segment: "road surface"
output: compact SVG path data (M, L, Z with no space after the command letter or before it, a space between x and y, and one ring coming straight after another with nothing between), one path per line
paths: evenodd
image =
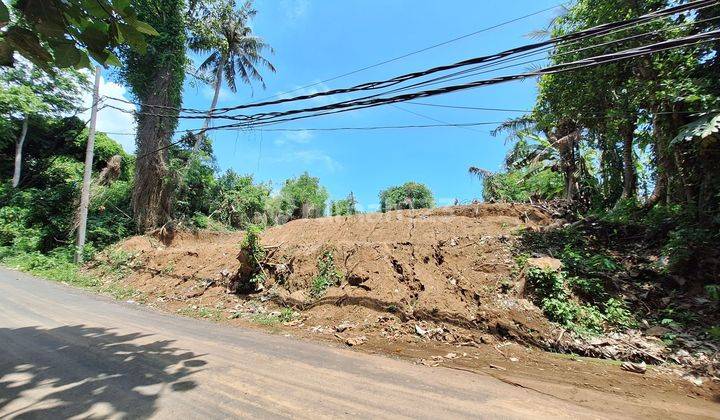
M597 418L603 415L537 392L506 384L488 376L443 368L433 368L284 337L165 314L133 304L116 302L104 297L0 268L0 418L141 418L206 419L238 417L283 418L353 417L368 418L529 418L550 417Z

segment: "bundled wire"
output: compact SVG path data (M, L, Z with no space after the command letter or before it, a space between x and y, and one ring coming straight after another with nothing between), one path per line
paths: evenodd
M674 14L715 6L718 2L707 0L694 2L650 13L634 19L606 24L539 43L517 48L489 56L466 60L460 63L467 63L485 59L489 57L505 57L464 70L378 94L332 104L336 108L340 108L344 105L357 106L358 100L368 100L390 94L409 90L419 87L448 82L542 60L533 60L503 67L495 67L500 63L512 61L531 55L542 54L544 50L536 51L530 51L514 56L504 56L510 51L519 51L538 45L545 45L546 49L553 46L558 46L557 42L565 39L575 43L590 36L607 35L618 31L637 26L639 20L643 25L656 19ZM212 113L209 117L213 119L223 119L248 122L271 119L275 116L283 116L276 113L261 113L253 115L217 115L225 110L262 105L258 103L227 108L220 108ZM659 30L634 35L620 39L592 45L559 54L563 55L574 54L585 50L659 33L673 28L664 28ZM337 89L330 91L279 100L283 102L334 94L344 89ZM456 65L438 67L422 72L411 73L398 78L406 79L421 73L430 73ZM308 109L288 111L289 115L306 112L322 111L322 108L308 108ZM155 113L151 111L143 110L139 114L148 115L176 117L178 115ZM179 115L183 119L205 119L208 115ZM673 27L692 25L705 21L718 19L714 17ZM368 83L344 90L356 90L360 86L371 85L375 83L389 83L385 81ZM134 112L109 105L109 107L125 112ZM532 77L545 73L534 73L520 78ZM111 99L131 103L122 99L109 97ZM372 90L378 87L371 87L363 90ZM326 115L329 113L322 113L318 115ZM477 71L484 68L486 71Z

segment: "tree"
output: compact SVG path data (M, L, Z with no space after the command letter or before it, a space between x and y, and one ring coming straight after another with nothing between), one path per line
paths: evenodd
M408 182L400 186L396 186L388 188L380 192L379 196L382 213L391 210L408 209L431 208L434 204L434 199L431 190L423 184L414 182Z
M310 176L306 171L298 177L286 180L277 197L270 203L271 211L271 217L275 218L277 223L303 218L315 218L324 216L328 194L327 190L320 185L319 178Z
M682 127L694 119L693 113L716 108L720 105L720 95L716 77L718 66L718 43L707 43L595 67L548 75L540 77L538 98L533 112L528 116L533 122L533 132L545 134L559 154L558 168L563 174L565 185L565 197L576 202L586 201L590 194L594 195L593 206L597 208L614 207L621 199L636 200L638 187L638 155L648 150L655 156L650 169L655 176L654 191L646 202L648 207L664 202L683 202L693 206L706 199L702 179L702 158L692 142L671 142ZM550 52L550 64L559 64L634 47L718 28L718 22L708 18L720 12L719 5L700 10L695 14L682 14L659 19L611 33L600 38L595 37L559 45ZM560 36L598 25L634 17L672 5L668 0L637 1L633 0L578 0L566 13L553 21L549 31L552 36ZM597 170L588 169L584 176L582 165L587 165L582 150L592 150L596 154ZM582 189L595 183L600 183L596 192Z
M186 60L185 49L185 0L132 0L139 17L153 26L159 34L149 40L146 54L127 47L121 50L124 63L120 73L133 95L141 104L137 120L138 126L136 142L137 146L137 160L132 202L135 221L139 230L145 231L165 224L172 216L172 192L168 169L168 150L171 138L177 125Z
M528 202L534 200L549 200L563 197L566 184L562 174L558 171L560 159L558 151L546 138L537 134L520 131L515 134L519 138L505 157L505 172L496 173L475 167L470 167L468 172L478 177L483 183L483 197L485 201L520 202Z
M263 215L270 196L271 188L264 184L255 184L251 175L241 176L230 169L218 179L217 193L211 205L211 216L231 227L244 229L253 224L260 224Z
M0 0L0 66L12 66L15 61L15 51L39 67L49 71L54 68L91 67L90 58L104 65L121 65L113 49L125 44L141 53L146 49L146 35L158 35L154 28L139 18L135 6L128 0L14 0L10 9Z
M214 88L214 94L208 115L203 124L203 130L208 129L214 109L215 111L224 77L227 84L232 92L237 92L236 80L238 75L244 83L251 84L253 80L259 81L265 88L264 81L258 67L264 67L275 73L273 65L262 55L264 50L273 51L261 38L252 34L252 30L248 25L249 20L258 13L254 8L251 0L245 2L239 10L234 8L235 0L225 0L208 7L206 12L200 14L205 18L198 23L192 31L188 43L191 50L200 53L210 53L198 70L212 73L212 81ZM200 139L197 139L195 149L197 149Z
M351 191L348 196L344 199L339 200L335 201L331 201L330 206L330 212L332 216L344 216L353 215L357 214L356 204L357 204L353 193Z
M21 128L15 143L15 157L12 184L13 188L18 187L22 171L23 153L30 119L39 117L46 118L79 111L82 91L88 87L88 80L85 75L75 70L56 71L51 74L40 70L35 66L23 60L18 62L14 68L0 68L0 113L11 117L18 121Z

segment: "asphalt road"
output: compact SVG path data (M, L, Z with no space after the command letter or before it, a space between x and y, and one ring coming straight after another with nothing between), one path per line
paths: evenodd
M0 268L0 418L141 418L206 419L236 417L277 418L359 417L364 418L480 418L599 417L603 415L534 391L510 385L487 376L443 368L433 368L255 331L229 327L157 312L137 305L122 303L16 272Z

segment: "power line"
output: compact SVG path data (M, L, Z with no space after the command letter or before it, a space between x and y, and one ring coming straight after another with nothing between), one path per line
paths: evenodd
M496 62L518 54L531 52L542 48L569 42L576 42L585 38L603 35L649 22L664 17L714 5L717 0L697 0L688 3L656 11L635 18L600 25L554 38L544 41L515 48L491 55L473 58L448 65L435 67L427 70L405 74L394 78L384 80L365 83L347 88L337 89L289 98L285 98L272 101L259 102L215 109L212 114L225 113L234 110L271 105L310 99L317 97L377 89L392 86L416 78L443 71L475 64ZM197 113L207 113L208 111L186 108L178 108L144 104L151 108ZM109 98L129 103L133 102L118 98Z
M435 96L474 88L545 75L591 67L668 50L713 41L720 39L720 30L683 37L603 55L590 57L575 61L551 66L535 71L474 81L460 85L455 85L417 92L399 95L387 98L360 98L353 101L348 101L310 108L290 110L281 112L260 113L241 117L244 122L229 126L255 125L259 123L275 121L286 121L310 117L314 115L278 120L276 118L306 113L322 111L330 111L345 112L351 110L399 102L403 102L419 98Z
M563 2L554 6L525 15L506 21L445 41L386 60L355 70L317 82L264 98L260 99L258 102L292 93L316 86L367 70L393 62L445 45L495 29L522 20L553 10L559 7L564 7Z
M521 79L591 67L621 60L716 40L720 31L713 31L642 46L604 55L590 57L541 69L537 71L504 76L476 81L460 85L455 85L385 98L368 97L311 108L297 109L280 112L259 113L254 115L232 116L226 116L222 118L229 119L241 120L244 122L215 127L211 129L250 127L262 126L301 119L372 107L399 102L403 102L418 98L434 96L472 88L508 82ZM293 115L311 113L315 114L283 118ZM114 108L126 112L126 110Z
M392 125L378 126L353 126L331 127L309 128L263 128L257 129L252 127L246 128L247 131L268 132L289 132L320 131L365 131L392 129L438 128L445 127L473 127L478 126L493 125L502 123L504 121L487 121L485 122L449 123L423 124ZM126 132L104 132L108 135L135 135L134 133ZM200 129L181 130L180 132L187 132L200 131ZM181 139L170 144L170 146L178 144L183 141ZM224 131L230 131L230 128L223 128ZM234 129L243 129L238 127Z
M539 42L503 51L495 54L473 58L448 65L444 65L421 71L406 74L389 79L365 83L348 88L335 89L291 98L285 98L272 101L268 101L221 108L216 109L213 113L224 113L229 111L290 102L309 99L324 96L348 93L363 90L370 90L395 85L416 78L443 71L475 64L490 62L520 53L535 50L542 47L554 45L562 42L575 40L602 35L622 27L625 28L662 17L696 9L698 7L713 4L718 0L697 0L685 4L656 11L634 18L600 25L587 29L571 33Z
M379 94L368 96L365 98L378 97L393 93L405 91L422 86L430 86L488 73L546 60L545 58L530 60L514 64L501 67L497 67L498 64L506 62L512 62L522 58L543 53L552 47L548 47L539 51L523 53L515 57L506 58L490 64L485 64L474 67L407 86L386 91ZM652 35L686 26L693 26L707 21L717 20L720 16L700 20L657 30L634 35L627 37L598 44L588 46L570 51L566 51L554 54L552 58L575 54L587 50L622 42L641 37ZM696 10L709 7L710 6L704 6ZM579 41L574 41L565 45L568 45ZM481 69L486 69L483 71L478 71ZM627 28L623 28L619 30L624 30Z
M487 107L463 106L451 105L428 103L420 102L408 101L407 104L417 105L424 106L445 108L454 109L476 110L487 111L514 112L525 113L532 112L532 110L518 109L491 108Z
M390 105L393 107L399 110L419 117L425 119L437 122L438 123L449 124L451 124L446 121L434 118L420 113L405 109L399 106L395 105ZM473 128L469 127L460 126L454 125L456 127L472 131L478 131Z

